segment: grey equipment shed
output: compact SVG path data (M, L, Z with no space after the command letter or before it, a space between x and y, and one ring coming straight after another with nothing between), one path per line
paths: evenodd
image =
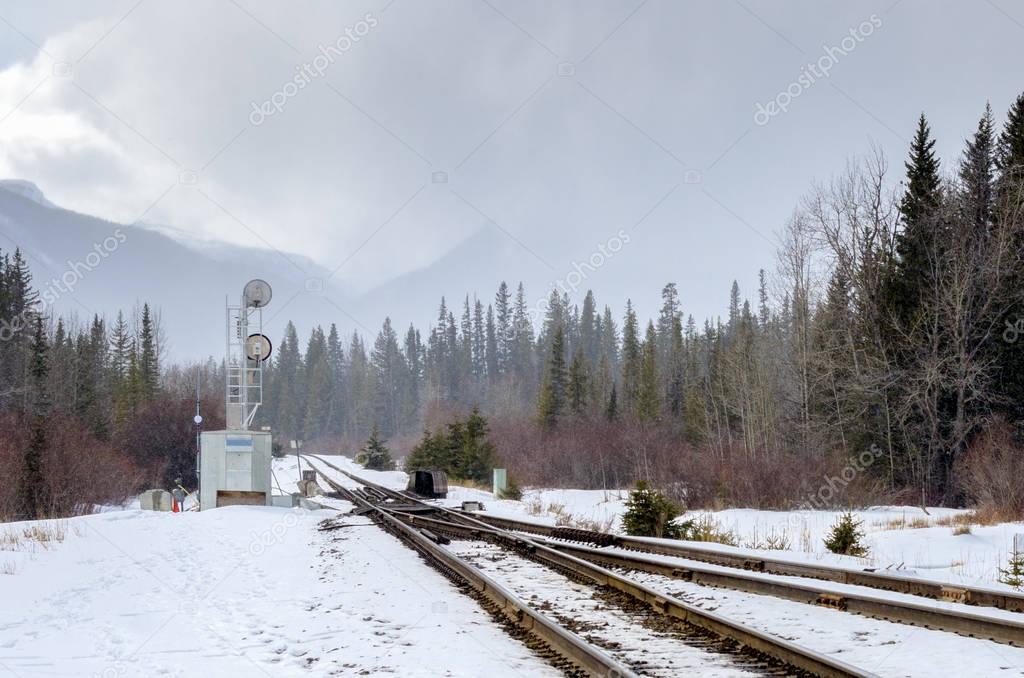
M200 506L201 510L233 505L272 505L271 480L272 440L270 432L240 430L202 432L201 437L200 466Z

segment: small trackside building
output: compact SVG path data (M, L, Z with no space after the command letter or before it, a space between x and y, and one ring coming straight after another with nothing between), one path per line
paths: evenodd
M272 505L271 478L272 442L270 432L242 430L205 431L201 435L200 468L200 509L204 510L231 505Z

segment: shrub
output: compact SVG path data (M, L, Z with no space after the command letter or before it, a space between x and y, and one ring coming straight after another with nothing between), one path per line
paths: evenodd
M705 514L694 520L688 520L680 525L680 539L692 541L709 542L735 546L740 545L737 537L732 531L722 528L721 524L709 514Z
M456 479L470 480L480 483L489 483L494 464L495 452L494 446L488 439L488 426L487 421L476 407L465 420L456 419L448 423L445 430L434 433L427 431L419 444L413 448L404 465L406 472L422 469L439 469Z
M622 518L623 527L627 534L635 536L661 537L675 539L681 538L685 532L693 528L692 520L682 525L676 525L673 521L682 514L682 509L659 491L649 488L644 481L637 481L636 489L631 492L626 504L626 511Z
M522 499L523 492L519 485L512 477L508 477L507 480L506 486L499 496L500 499L514 500L518 501Z
M825 540L825 546L832 553L862 557L867 555L868 549L862 542L865 533L861 530L862 521L855 519L852 513L847 512L841 516L837 522L832 526L830 535Z
M1012 428L1004 422L997 421L975 440L962 459L958 471L962 487L966 493L978 506L981 511L997 515L1004 520L1015 520L1024 517L1024 483L1019 482L1024 473L1024 450L1014 437Z
M356 459L357 463L362 464L366 469L378 471L390 471L395 469L395 463L391 456L390 452L385 445L386 442L379 439L380 434L377 426L374 426L370 437Z
M1017 589L1024 589L1024 553L1014 551L1011 555L1006 569L999 568L1000 575L998 579L1001 582Z

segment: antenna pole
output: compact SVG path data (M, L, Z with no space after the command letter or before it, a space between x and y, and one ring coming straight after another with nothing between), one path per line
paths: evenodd
M195 409L196 439L197 461L197 481L198 479L200 470L199 461L200 439L200 427L201 423L200 406L200 393L201 371L201 366L197 365L196 374L196 392Z

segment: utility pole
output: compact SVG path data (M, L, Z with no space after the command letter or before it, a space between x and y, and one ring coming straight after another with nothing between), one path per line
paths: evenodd
M200 395L201 373L201 367L197 365L196 372L196 386L195 415L193 419L196 429L196 475L198 484L200 473L200 443L201 425L203 421L200 411Z

